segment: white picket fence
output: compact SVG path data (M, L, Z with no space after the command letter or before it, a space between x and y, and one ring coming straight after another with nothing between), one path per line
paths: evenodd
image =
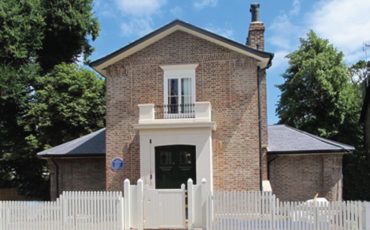
M0 229L3 230L99 230L103 229L116 230L122 230L124 218L123 200L121 192L64 192L56 201L48 202L12 201L0 201Z
M153 228L159 229L163 228L194 229L198 228L210 230L254 230L370 230L370 202L328 202L324 203L318 202L281 202L270 192L244 192L236 191L214 192L211 196L205 180L195 186L191 180L187 182L187 191L184 184L178 189L155 190L143 185L143 181L139 180L136 185L131 185L127 179L124 184L124 198L121 192L64 192L55 202L4 201L0 201L0 230L121 230Z
M218 230L224 229L233 230L370 230L370 203L357 201L341 202L281 202L272 193L256 192L234 192L216 192L208 198L207 206L208 214L207 229Z

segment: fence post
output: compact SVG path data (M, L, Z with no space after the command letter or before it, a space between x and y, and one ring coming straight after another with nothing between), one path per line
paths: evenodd
M194 220L194 193L193 182L191 178L189 178L187 182L188 196L188 230L191 230L193 228Z
M119 212L118 216L119 224L120 225L119 229L124 230L125 230L125 222L124 218L125 220L124 205L124 200L122 194L118 195L118 208Z
M319 229L319 225L318 216L319 218L318 213L318 207L319 203L316 203L316 199L314 202L314 213L315 211L314 216L315 223L314 221L315 225L315 229Z
M370 230L370 202L364 202L364 213L363 220L365 221L364 226L365 230Z
M208 196L206 200L206 230L211 230L211 226L212 214L212 197L210 196Z
M206 227L207 223L207 201L209 193L208 194L208 189L206 187L207 180L204 177L201 181L201 206L202 214L201 212L202 220L202 227L208 230Z
M125 179L124 182L124 198L123 196L124 204L124 228L125 230L129 230L131 226L131 202L130 204L131 198L131 194L130 183L129 179Z
M143 180L141 179L140 178L137 182L137 210L138 226L138 230L143 230L144 226L143 209L144 204L143 203L143 197L144 193L143 184Z
M62 214L63 222L62 226L63 230L68 229L66 225L67 225L67 213L68 197L69 197L67 192L63 192L59 197L59 198L62 202L61 201L62 205L62 210L61 208Z

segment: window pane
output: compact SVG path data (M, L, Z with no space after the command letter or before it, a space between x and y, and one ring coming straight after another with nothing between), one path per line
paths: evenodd
M168 82L168 95L171 96L178 96L178 79L169 79Z
M168 113L178 113L178 106L179 102L178 91L178 79L169 79L168 82Z
M191 83L191 79L189 78L182 78L181 81L181 102L182 100L181 112L186 113L192 112L191 111L192 96Z

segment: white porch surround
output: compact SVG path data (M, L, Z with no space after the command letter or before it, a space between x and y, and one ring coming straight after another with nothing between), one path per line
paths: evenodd
M140 142L140 175L146 185L155 189L155 147L159 146L178 145L191 145L195 146L196 152L196 174L197 184L201 182L201 178L205 178L208 182L208 191L213 191L212 152L212 131L216 129L215 122L212 122L211 117L211 106L210 102L195 102L195 118L165 119L155 119L155 108L154 104L143 104L139 105L140 114L138 124L134 125L135 129L139 130Z

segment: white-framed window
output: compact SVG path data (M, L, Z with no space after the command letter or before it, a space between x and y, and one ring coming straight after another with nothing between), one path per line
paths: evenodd
M198 64L185 64L183 65L164 65L160 67L164 70L164 80L163 84L164 94L164 98L165 114L169 115L174 114L187 114L190 116L194 111L194 104L196 96L195 81L195 70Z

